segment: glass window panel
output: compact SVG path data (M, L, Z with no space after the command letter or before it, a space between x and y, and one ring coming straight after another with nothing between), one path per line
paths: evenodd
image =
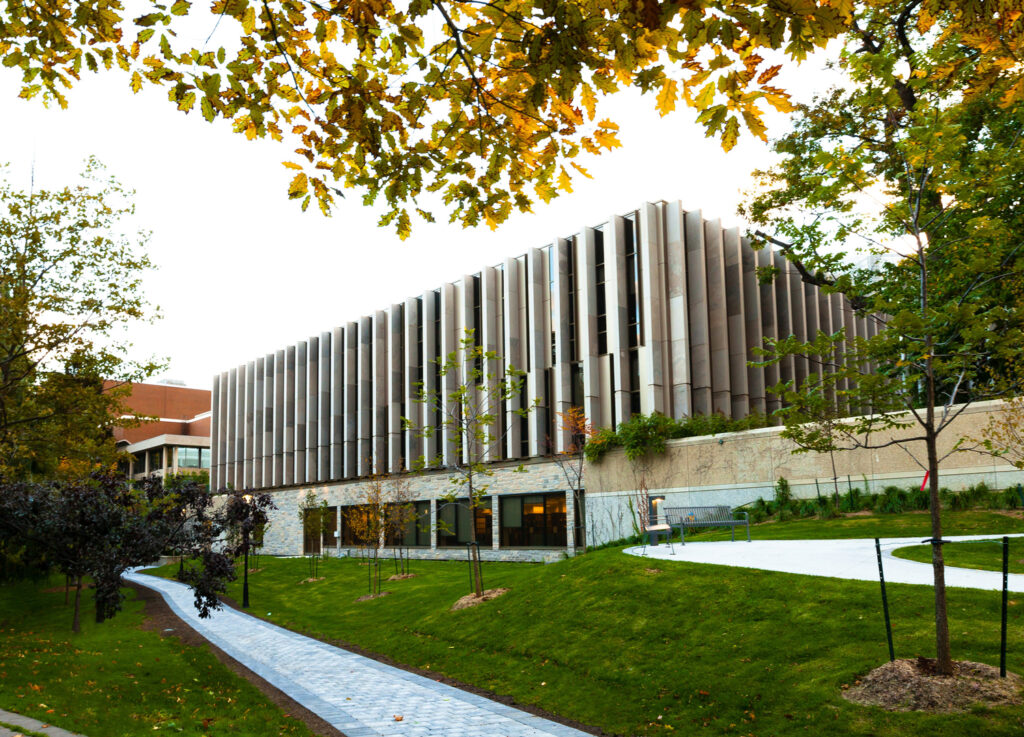
M493 538L492 531L492 502L491 497L484 497L475 511L475 539L478 544L483 547L491 547Z
M210 469L210 449L206 448L199 449L200 453L200 468L206 469Z
M200 449L192 447L177 447L177 464L179 468L200 468Z

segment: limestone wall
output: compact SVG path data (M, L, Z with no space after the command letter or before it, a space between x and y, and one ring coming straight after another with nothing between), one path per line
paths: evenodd
M878 493L886 485L921 484L924 473L907 451L896 446L875 450L848 450L834 453L835 473L831 454L793 453L796 445L780 436L782 428L766 428L758 430L668 441L666 453L650 460L646 465L629 463L623 451L611 451L600 463L589 465L586 471L588 543L593 544L619 538L633 533L628 500L636 496L641 471L645 473L650 494L664 495L668 506L727 504L734 507L763 498L772 499L775 480L784 476L790 483L795 496L805 498L832 492L837 487L842 494L850 485ZM957 491L980 481L999 488L1024 482L1024 473L993 457L965 451L952 454L940 464L940 485ZM978 434L992 413L1000 411L1002 402L986 402L971 406L940 436L939 457L948 453L960 437ZM922 463L926 462L923 441L907 446ZM917 434L912 427L898 432L900 437L912 437Z

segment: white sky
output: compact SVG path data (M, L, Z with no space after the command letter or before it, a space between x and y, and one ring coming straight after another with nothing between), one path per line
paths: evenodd
M330 218L323 218L312 204L305 214L285 194L291 175L279 162L291 157L287 145L247 140L220 123L209 125L195 112L187 116L174 109L160 89L133 95L119 72L86 77L71 93L68 111L17 98L18 76L0 69L0 162L7 162L14 185L26 188L34 161L37 186L55 187L74 182L86 157L94 153L123 184L136 190L138 226L153 231L148 253L159 269L145 276L146 295L164 314L159 323L132 327L135 358L158 356L167 359L168 369L150 380L173 378L207 389L214 374L304 338L528 250L653 200L681 200L687 209L702 209L706 217L721 217L726 224L741 224L734 214L742 191L751 186L750 171L768 163L768 148L748 135L727 155L693 123L694 113L685 107L662 119L653 110L653 99L627 94L610 100L598 112L619 122L622 149L582 162L594 177L548 205L537 204L533 215L514 215L496 231L419 223L405 242L375 224L381 211L361 207L359 193L352 191ZM821 85L822 75L809 63L780 77L780 85L803 97ZM779 133L786 122L778 115L768 133Z

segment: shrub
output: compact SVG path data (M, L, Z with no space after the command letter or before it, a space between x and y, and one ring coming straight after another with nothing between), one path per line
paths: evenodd
M1020 497L1015 486L1004 490L999 496L1003 508L1010 509L1018 509L1021 505Z
M779 477L775 487L775 503L780 509L789 506L792 501L792 492L788 481L783 477Z
M797 512L800 517L809 517L813 516L817 513L818 505L814 500L801 500L797 508Z
M915 486L910 488L909 497L909 504L910 508L918 510L928 510L930 507L930 491L928 487Z
M837 505L830 499L824 498L819 501L817 507L817 515L819 519L832 519L838 517L840 513Z
M971 496L965 492L955 493L950 492L948 495L948 508L953 511L965 511L973 506Z
M752 525L763 522L768 517L766 509L755 506L749 512L749 519Z
M962 493L966 498L967 503L971 506L987 506L994 494L993 490L983 481L970 486Z
M778 514L778 521L781 522L789 521L793 517L793 513L788 505L779 509Z
M893 514L902 512L908 508L908 494L905 490L897 486L890 485L884 489L877 502L876 511L883 513L888 513Z
M864 502L860 489L856 487L850 489L841 497L840 506L840 510L844 512L855 512L861 509Z

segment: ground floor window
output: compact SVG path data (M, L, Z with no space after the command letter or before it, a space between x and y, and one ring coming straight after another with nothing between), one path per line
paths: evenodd
M414 513L407 523L401 537L401 543L406 546L415 547L429 547L431 543L430 507L430 501L419 501L412 504Z
M563 547L567 545L566 522L566 499L564 491L559 493L513 496L502 497L500 513L501 535L500 543L502 547Z
M438 547L458 546L475 541L481 546L489 548L492 544L492 507L491 496L480 498L475 507L471 507L469 498L458 499L451 502L438 500L437 543Z

